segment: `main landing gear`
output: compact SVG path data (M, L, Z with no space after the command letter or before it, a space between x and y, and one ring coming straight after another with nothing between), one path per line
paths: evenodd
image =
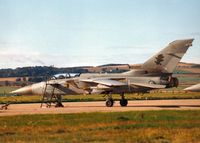
M120 104L122 106L127 106L128 102L127 98L126 100L123 92L122 94L121 92L120 97L121 95Z
M114 101L112 97L111 93L107 93L106 96L107 96L106 103L107 108L108 107L112 107L114 105ZM126 100L123 92L122 94L121 92L120 97L121 95L120 104L122 107L127 106L128 102L127 98Z

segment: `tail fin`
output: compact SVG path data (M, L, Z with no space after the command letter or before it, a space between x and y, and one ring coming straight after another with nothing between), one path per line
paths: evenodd
M192 46L192 43L194 39L186 39L182 40L177 40L172 42L165 48L155 55L145 62L142 66L143 69L149 72L154 72L169 73L173 73L173 72L176 67L178 63L186 52L189 47Z

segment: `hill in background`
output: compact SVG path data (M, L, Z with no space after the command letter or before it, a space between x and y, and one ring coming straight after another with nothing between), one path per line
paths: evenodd
M77 67L59 68L51 66L42 66L28 67L24 67L13 69L0 69L0 86L23 86L38 82L43 81L48 79L54 75L60 75L59 78L64 78L65 73L119 73L127 71L131 69L137 69L141 67L141 64L127 65L129 64L106 64L108 65L103 65L95 67L89 66ZM200 83L200 64L184 63L179 63L175 71L174 72L174 76L178 77L180 87L182 88L198 83Z
M131 65L127 64L106 64L108 65L103 65L95 67L91 66L73 67L59 68L51 66L44 66L26 67L22 67L14 69L0 69L0 78L17 77L29 77L46 76L50 76L61 73L100 73L104 72L113 73L119 73L130 70L131 69L137 69L141 67L141 64L135 64ZM188 73L193 73L197 74L200 73L200 64L184 63L180 62L182 63L179 63L174 73L181 73L179 74Z

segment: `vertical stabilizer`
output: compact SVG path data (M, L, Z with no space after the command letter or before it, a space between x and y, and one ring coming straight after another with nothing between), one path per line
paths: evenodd
M165 48L155 55L145 62L142 66L143 69L149 72L154 72L169 73L173 73L173 72L176 67L178 63L182 58L183 56L186 52L189 47L192 46L192 43L194 39L186 39L182 40L177 40L172 42Z

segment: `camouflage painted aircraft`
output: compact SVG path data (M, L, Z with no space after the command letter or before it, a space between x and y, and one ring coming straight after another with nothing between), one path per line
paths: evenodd
M172 42L165 48L156 54L144 63L142 65L140 69L132 69L127 72L115 74L105 74L91 73L75 75L75 76L68 75L68 78L64 79L56 79L38 83L28 86L19 89L12 92L18 94L38 94L42 95L46 94L51 95L55 95L59 98L57 106L62 106L61 100L60 96L68 93L73 94L71 93L88 94L99 93L103 93L107 95L106 106L108 107L112 107L114 102L113 97L112 99L111 93L118 93L121 95L120 106L127 106L128 102L124 97L124 93L143 92L141 93L148 92L154 89L159 89L177 87L178 85L178 80L176 77L172 77L172 74L178 63L186 52L189 47L192 46L193 39L184 39L182 40L177 40Z

